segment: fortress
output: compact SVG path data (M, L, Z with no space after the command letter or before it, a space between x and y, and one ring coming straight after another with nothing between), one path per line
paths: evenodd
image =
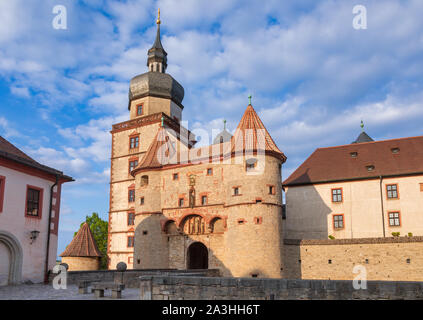
M109 269L115 269L118 262L125 261L130 269L219 269L222 276L272 278L353 279L353 265L377 262L370 276L378 280L422 280L422 237L404 238L381 238L379 233L366 232L371 238L354 239L346 232L336 234L344 235L345 240L328 240L328 234L345 229L345 216L339 212L334 219L331 214L339 207L322 206L324 196L319 197L319 214L313 217L314 206L308 206L302 187L311 189L313 181L288 179L291 198L287 198L287 206L293 212L299 208L308 208L284 220L282 198L282 166L287 158L277 146L250 103L247 107L233 136L225 128L215 139L212 145L196 148L195 136L181 125L183 109L184 88L166 72L168 55L161 44L159 15L156 40L148 53L148 72L134 77L130 83L128 108L131 120L113 125L112 138L108 254L109 258ZM301 234L301 239L285 239L286 221L294 221L287 231L292 235ZM343 184L332 198L347 205L349 200L344 201L341 187L348 189ZM316 181L328 184L329 193L339 189L330 187L331 180ZM422 235L419 228L415 228L416 236ZM301 233L303 224L307 228ZM317 234L317 238L307 236Z

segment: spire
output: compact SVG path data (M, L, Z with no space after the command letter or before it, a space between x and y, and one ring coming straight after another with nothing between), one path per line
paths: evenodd
M150 72L156 72L165 73L167 66L167 54L163 47L161 42L160 27L161 23L160 16L160 9L158 9L158 18L156 22L157 26L157 31L155 41L152 47L148 52L148 59L147 64Z
M355 141L352 142L352 144L357 143L371 142L374 141L364 130L364 123L362 119L361 122L360 126L362 131Z
M232 138L231 151L233 153L241 152L246 154L250 152L264 151L264 152L273 154L279 158L284 162L286 161L286 156L278 148L250 103L247 108Z

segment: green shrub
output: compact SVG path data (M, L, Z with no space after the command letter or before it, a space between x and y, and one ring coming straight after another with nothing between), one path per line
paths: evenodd
M392 232L392 236L397 237L401 236L400 235L400 232Z
M413 237L413 233L409 232L408 235L408 237Z
M332 240L336 239L335 238L334 236L330 235L327 237Z

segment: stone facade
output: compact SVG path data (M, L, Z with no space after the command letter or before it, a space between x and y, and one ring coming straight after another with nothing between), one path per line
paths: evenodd
M93 270L98 270L100 267L100 258L96 257L63 257L62 259L62 263L66 263L69 267L68 271L77 271L82 270L86 271Z
M375 238L328 240L284 240L284 278L295 279L320 279L343 280L353 280L359 273L354 273L353 268L357 266L364 266L367 280L406 281L423 281L423 237Z
M154 276L152 277L141 277L140 290L140 299L145 300L284 300L299 299L303 300L316 299L327 299L332 300L343 299L423 299L423 282L367 281L367 289L355 290L351 281L333 280L304 280L233 278L179 277ZM249 305L242 305L238 314L255 314L253 304ZM232 304L232 308L237 306Z

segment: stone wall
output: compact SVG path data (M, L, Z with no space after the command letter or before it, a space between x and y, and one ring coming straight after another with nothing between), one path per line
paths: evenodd
M85 280L95 282L119 282L124 283L127 288L139 288L140 278L142 276L160 275L165 276L177 274L178 275L196 276L215 277L220 276L219 270L214 269L200 270L186 270L164 269L145 269L141 270L128 270L121 272L114 270L81 271L71 271L67 272L67 284L77 284L78 281ZM57 274L50 273L49 278L50 284Z
M326 279L353 280L358 274L353 273L354 266L359 265L365 267L368 280L407 281L423 281L423 237L403 237L395 238L386 238L339 239L329 240L284 240L284 263L283 278L294 279Z
M147 276L141 278L140 287L140 299L145 300L260 300L311 299L423 299L423 282L401 282L367 281L367 289L354 290L352 281L332 280L298 280L276 279L266 279L206 277L161 276Z
M96 257L63 257L62 259L62 263L66 263L69 267L68 271L82 271L99 270L100 266L100 258Z

